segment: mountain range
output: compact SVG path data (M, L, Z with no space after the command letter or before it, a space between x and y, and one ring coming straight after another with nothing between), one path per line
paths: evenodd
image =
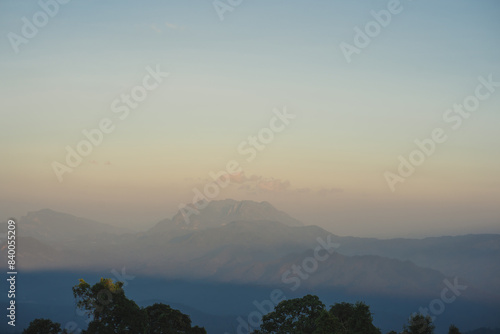
M497 300L500 295L500 235L472 235L437 237L418 239L380 239L337 236L317 226L307 225L276 209L268 202L239 201L229 200L213 201L186 222L180 212L171 218L160 221L148 231L139 233L90 220L46 209L29 213L17 220L18 271L66 270L96 272L123 268L140 275L171 280L196 280L230 285L276 287L289 291L323 291L327 294L362 296L373 298L391 298L429 300L438 298L446 282L457 280L468 288L459 296L462 301L484 306L489 310L500 310ZM2 243L1 252L6 260L6 245Z

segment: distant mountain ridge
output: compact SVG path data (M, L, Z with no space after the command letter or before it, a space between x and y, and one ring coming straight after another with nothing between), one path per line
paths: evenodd
M128 232L128 230L103 223L65 213L58 212L48 209L42 209L42 210L31 212L17 220L16 228L19 235L26 237L32 237L37 239L42 242L50 244L54 246L70 246L74 243L79 243L79 239L84 238L100 238L106 235L120 235Z
M154 233L168 231L175 229L192 230L199 230L219 227L235 221L275 221L290 226L303 226L303 223L291 217L283 211L279 211L267 202L256 202L247 200L243 201L238 201L230 199L209 202L205 208L201 209L199 215L190 214L188 221L180 211L171 219L165 219L156 224L149 232Z
M307 283L311 287L343 287L356 290L371 289L379 292L389 293L391 288L403 294L412 290L430 293L437 288L444 278L459 275L461 279L480 287L482 283L488 283L488 292L499 293L500 289L497 279L500 268L491 264L500 258L500 235L450 237L418 239L395 239L383 240L370 238L341 237L332 234L317 226L307 226L274 207L268 202L239 201L229 200L211 201L198 215L192 215L188 224L180 212L169 219L162 220L147 232L139 233L128 233L112 226L46 209L29 213L18 221L18 233L32 246L19 249L20 265L32 269L43 267L52 268L105 268L118 265L136 269L146 274L175 278L190 277L226 282L266 284L280 284L284 268L302 260L310 250L318 246L317 238L330 238L340 246ZM421 277L426 283L423 288L418 286L418 280L413 283L413 277ZM340 274L334 269L343 268ZM477 272L483 273L478 280ZM412 261L411 267L405 261Z
M373 255L406 261L407 259L420 266L438 270L448 276L458 276L466 279L476 286L487 286L490 293L500 294L500 265L491 265L500 263L500 234L475 234L473 235L430 237L419 239L406 239L400 238L383 240L372 238L342 237L336 236L332 238L340 244L338 251L343 254L351 256L360 255Z
M211 202L197 215L192 215L188 225L180 212L169 219L162 220L147 232L129 233L125 230L90 220L46 209L30 213L18 220L18 266L20 270L33 271L56 270L75 270L85 272L109 272L111 267L118 272L123 268L136 275L174 280L195 280L230 286L256 286L289 291L300 281L299 290L295 293L320 291L324 294L336 296L358 296L387 301L391 298L416 301L424 299L422 306L439 296L444 286L442 282L458 277L460 284L468 285L459 301L479 306L474 311L490 312L500 308L496 298L500 293L498 278L500 258L500 235L473 235L416 239L395 239L383 240L371 238L339 237L315 225L305 225L266 202L225 200ZM320 240L336 243L335 251L318 263L313 271L299 274L290 270L304 264L305 259L313 259ZM7 249L4 241L0 252L5 259L0 266L6 265Z

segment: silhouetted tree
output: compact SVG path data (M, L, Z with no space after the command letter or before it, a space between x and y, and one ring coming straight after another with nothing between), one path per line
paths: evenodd
M368 305L362 302L357 302L354 304L343 302L341 303L336 303L331 307L330 312L334 318L336 318L338 322L336 333L345 334L381 334L380 330L373 325L373 317Z
M451 324L449 328L448 334L461 334L461 333L457 327L455 325Z
M324 305L317 296L309 295L303 296L305 297L281 301L276 307L275 310L262 317L262 324L260 330L255 332L256 333L270 334L271 333L313 333L317 327L316 321L325 309Z
M263 316L260 330L254 331L253 334L283 334L296 333L319 334L381 334L380 330L373 325L373 318L368 306L362 302L357 302L356 304L344 303L336 303L327 311L324 305L317 296L309 295L299 298L283 301L276 306L275 310Z
M407 325L404 326L404 332L411 334L433 334L434 332L435 326L433 325L431 317L429 315L425 316L421 314L414 314L411 315Z
M106 278L101 278L101 281L91 286L82 279L80 279L79 284L73 287L73 294L77 302L77 307L85 311L91 320L86 331L83 331L84 334L139 334L206 334L205 329L197 326L191 328L191 322L190 317L174 309L167 305L159 303L141 309L133 300L128 299L125 295L122 282L113 283L112 279Z
M206 334L205 328L191 327L191 320L189 316L184 314L178 310L174 309L167 305L160 303L156 303L153 305L149 306L144 309L147 319L145 334L181 334L185 333L194 334Z
M52 321L48 319L38 318L31 321L28 327L21 333L26 334L55 334L66 333L66 331L61 331L61 325Z
M322 310L320 314L316 320L316 328L314 332L312 333L317 334L329 334L336 333L337 329L339 326L339 322L337 318L329 312L326 310Z
M73 294L77 302L77 307L85 311L92 320L89 324L87 330L82 332L88 334L143 333L146 320L145 314L136 303L125 296L122 282L113 283L112 279L102 278L99 282L91 286L81 278L79 284L73 287Z

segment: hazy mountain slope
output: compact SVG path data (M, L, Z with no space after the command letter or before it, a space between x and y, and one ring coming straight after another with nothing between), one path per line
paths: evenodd
M198 276L197 272L206 277L208 273L213 273L229 263L235 263L267 261L279 258L291 252L301 252L315 246L319 236L325 237L329 233L317 226L288 226L277 222L261 221L253 222L234 222L215 228L187 232L183 235L169 238L165 238L161 233L139 235L135 238L123 242L116 245L101 245L98 251L92 252L93 265L104 264L108 262L118 263L129 266L139 266L150 273L166 275ZM106 257L97 256L105 252Z
M212 228L222 226L234 221L257 221L262 220L279 222L291 226L303 226L301 222L278 210L267 202L241 201L227 199L219 201L211 201L205 208L200 210L200 214L193 214L188 216L189 220L185 219L181 212L177 213L172 219L166 219L160 222L149 231L152 233L159 233L174 230L196 230Z
M34 238L30 237L16 237L16 266L19 268L24 268L34 270L40 269L45 270L51 268L57 268L67 262L66 259L67 254L57 250L50 246L45 244ZM7 241L1 242L0 251L1 257L3 260L2 267L6 266L7 262L8 249L7 246Z
M500 294L500 256L500 235L489 234L487 235L475 235L432 237L421 239L401 239L403 238L385 240L370 238L337 237L333 239L340 244L338 251L346 255L374 255L403 260L409 260L420 266L435 269L449 276L459 276L478 286L488 287L489 292Z
M280 258L264 260L251 257L251 252L238 253L237 247L229 247L210 253L203 257L189 261L189 269L197 268L189 274L193 277L209 279L218 282L224 282L268 285L273 286L286 286L290 288L298 286L312 290L333 288L360 295L398 296L435 298L445 286L443 282L447 277L438 271L418 266L409 261L403 261L376 256L347 256L334 252L324 261L319 261L316 269L311 272L302 269L300 275L292 272L293 266L304 266L304 259L314 259L314 252L310 247L300 253L290 253ZM468 285L467 292L462 295L472 300L489 300L488 296L480 292L464 279L459 283Z
M129 231L125 229L64 213L58 212L48 209L44 209L38 211L30 212L25 216L19 218L16 223L16 231L18 236L29 237L33 237L44 243L49 244L56 248L62 247L72 249L80 249L85 250L100 242L110 242L114 236L121 235ZM4 223L2 227L5 228Z
M283 285L282 275L295 264L300 265L305 257L313 257L313 249L319 246L318 237L325 242L330 234L321 228L313 226L292 227L275 222L258 221L260 222L235 222L216 228L192 232L184 236L157 243L153 238L146 237L128 244L114 255L114 262L145 274L171 278L207 279L217 282L248 283L268 285ZM325 261L321 263L304 285L311 288L342 288L352 292L404 296L435 296L443 287L445 275L435 270L420 267L410 262L376 256L347 256L334 252Z
M214 282L246 283L268 285L284 285L282 275L294 265L301 265L304 258L313 256L313 249L321 245L317 239L321 238L323 244L327 243L329 233L321 228L313 226L294 227L275 222L259 221L255 222L235 222L216 228L194 231L187 235L165 241L148 236L144 236L121 243L110 245L105 249L103 244L98 250L81 253L74 252L69 256L64 256L50 248L31 253L32 260L29 265L39 269L44 266L33 266L36 262L52 254L59 254L57 260L60 268L93 270L125 267L132 271L139 272L143 275L151 275L169 278L198 279L207 279ZM323 262L319 264L313 275L302 283L308 288L342 288L354 293L370 293L380 295L386 294L404 296L412 296L435 295L444 278L442 274L436 271L419 267L413 263L373 256L349 256L333 253ZM288 275L289 281L295 275ZM54 261L48 263L53 268Z
M436 286L441 285L444 276L459 276L461 280L480 286L476 283L489 282L488 291L495 292L498 286L495 275L498 271L498 236L474 236L416 239L396 239L384 240L335 236L316 226L302 226L287 215L275 209L268 202L261 202L224 200L211 202L199 215L191 217L197 221L187 227L180 213L167 223L161 222L146 233L126 234L117 235L111 226L47 210L29 214L21 219L18 228L21 235L39 232L43 241L63 240L48 247L34 240L28 241L36 251L24 251L25 259L18 264L24 269L38 269L43 262L50 267L71 269L132 268L145 274L174 278L201 278L215 281L272 284L280 283L283 272L294 263L300 263L302 255L318 246L318 238L325 240L329 237L339 245L338 252L330 257L307 283L313 287L342 287L362 291L366 290L389 293L393 290L399 293L422 291L434 291ZM230 221L234 218L245 218L250 220ZM266 216L271 219L257 219Z

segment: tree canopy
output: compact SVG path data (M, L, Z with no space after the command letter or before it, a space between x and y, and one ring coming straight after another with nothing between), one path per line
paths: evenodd
M82 279L72 289L76 302L76 306L85 312L89 319L88 328L81 333L84 334L206 334L206 330L202 327L192 326L190 317L182 312L162 303L158 303L145 307L140 307L132 300L126 297L123 287L124 283L107 278L102 278L96 284L90 285ZM380 330L373 324L373 316L368 305L359 301L355 303L340 302L332 305L327 309L317 296L309 294L303 297L281 301L272 311L262 317L262 325L251 334L381 334ZM435 327L430 316L416 313L410 316L407 323L403 325L403 330L400 334L434 334ZM22 334L70 334L65 330L61 330L61 325L48 319L34 319ZM448 334L460 334L459 329L454 325L450 325ZM394 330L387 334L398 334Z
M51 320L47 319L40 318L34 320L30 322L29 326L21 333L26 334L55 334L66 333L66 331L61 331L61 325L58 323L52 322Z
M281 301L276 307L275 310L262 317L262 324L259 330L253 333L272 334L304 333L313 334L329 334L333 333L344 334L381 334L380 330L373 325L373 318L368 306L362 302L358 302L354 304L346 303L335 303L328 312L324 305L317 296L309 295L303 296L305 297Z
M85 311L88 316L91 320L88 326L87 330L83 331L84 334L135 334L139 333L150 334L206 334L206 330L197 326L192 327L189 316L164 304L158 303L141 309L133 300L128 299L125 295L122 282L113 283L111 279L102 277L100 281L92 286L80 278L79 284L73 287L73 294L76 300L77 307Z
M334 304L329 311L334 319L336 319L336 329L335 333L344 334L381 334L380 330L373 325L373 317L368 305L362 302L357 302L354 304L343 302Z
M81 279L79 284L73 287L73 294L76 300L77 307L85 311L92 320L89 324L87 329L84 333L92 334L95 333L105 334L120 333L143 333L146 325L146 314L136 303L125 296L122 282L113 283L112 279L102 278L100 281L92 286Z
M428 315L424 316L423 314L416 313L411 315L408 321L408 324L404 326L404 330L403 333L414 334L434 334L435 325L434 327L431 317Z
M149 306L144 309L147 318L145 334L174 334L179 333L202 334L207 332L204 329L197 326L191 328L191 321L189 316L184 314L178 310L174 309L167 305L160 303L156 303L150 306Z
M448 334L461 334L461 333L457 327L453 324L451 324L448 331Z
M261 331L263 333L289 333L295 331L305 333L313 333L317 326L316 321L324 309L324 305L317 296L309 295L303 296L305 297L281 301L277 306L275 310L264 316L262 320Z

